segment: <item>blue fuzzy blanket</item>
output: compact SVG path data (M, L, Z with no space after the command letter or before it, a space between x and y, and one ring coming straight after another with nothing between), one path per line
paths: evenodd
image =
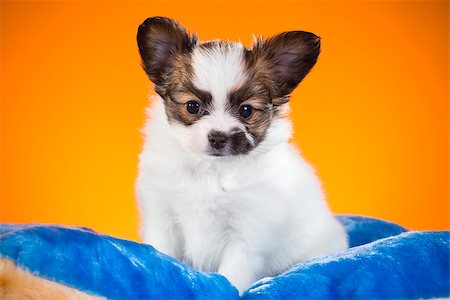
M239 297L237 290L220 274L199 272L157 251L150 246L95 233L89 229L42 225L22 225L0 224L0 258L13 263L18 269L32 275L87 294L114 299L155 299L180 298L235 299ZM299 264L285 273L273 278L266 278L256 283L240 297L244 299L268 298L279 299L311 298L330 299L353 298L425 298L450 297L450 232L410 232L395 224L375 219L352 216L339 216L340 220L348 231L351 248L347 251L321 257ZM0 283L8 276L0 266Z

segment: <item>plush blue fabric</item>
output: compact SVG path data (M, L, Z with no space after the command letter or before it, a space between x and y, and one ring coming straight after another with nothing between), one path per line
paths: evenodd
M223 277L217 274L198 272L146 245L98 234L86 228L73 228L58 226L0 224L0 256L16 262L20 267L40 276L92 294L114 299L179 298L203 298L238 299L237 290ZM315 259L298 265L289 271L277 277L260 281L242 295L244 299L265 298L279 299L308 298L340 299L347 298L425 298L450 296L449 246L450 232L409 232L395 224L371 218L352 216L340 216L339 220L343 223L349 234L351 250Z
M43 278L52 280L91 294L106 297L110 299L184 299L188 298L205 299L238 299L238 292L224 277L218 274L199 272L157 251L150 246L98 234L82 228L71 228L58 226L1 224L0 255L13 261L19 266Z
M337 216L338 220L343 224L347 231L349 238L349 246L353 247L361 245L375 241L379 239L397 235L408 230L396 224L386 221L373 218L358 216Z
M254 285L243 295L242 299L348 299L352 298L365 299L408 298L406 299L445 297L450 297L449 257L450 253L449 240L450 232L407 232L399 235L354 248L344 252L318 258L298 265L289 271L277 277L269 279L264 279Z

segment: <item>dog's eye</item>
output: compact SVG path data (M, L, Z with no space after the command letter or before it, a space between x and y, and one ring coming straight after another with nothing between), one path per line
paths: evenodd
M199 113L201 107L198 101L191 100L186 103L186 108L189 113L194 115Z
M248 119L252 114L253 110L253 107L250 105L241 105L239 109L239 113L244 119Z

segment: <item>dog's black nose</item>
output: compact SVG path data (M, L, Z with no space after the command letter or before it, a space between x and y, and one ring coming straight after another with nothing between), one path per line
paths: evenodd
M219 131L212 130L208 135L208 138L209 142L213 148L218 149L219 149L223 148L226 144L228 140L228 136L226 133Z

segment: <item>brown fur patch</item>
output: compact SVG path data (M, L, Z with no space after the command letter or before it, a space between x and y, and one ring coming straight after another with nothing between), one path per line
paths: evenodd
M245 58L246 68L253 74L268 85L271 90L271 95L274 100L274 105L280 105L288 101L288 96L309 72L316 62L320 51L320 38L312 33L301 31L290 31L281 33L266 40L259 38L255 41L252 50L245 53Z
M224 41L220 40L211 40L202 43L198 45L199 49L202 50L209 51L207 50L219 49L225 51L226 51L232 47L235 43L233 42Z
M255 146L259 144L264 138L266 131L270 126L273 114L270 94L269 90L262 81L254 80L254 76L252 76L240 86L230 91L228 95L228 105L227 110L243 122L249 134L253 136L255 142ZM249 119L242 118L239 113L239 107L246 104L253 106L253 112Z
M153 17L145 20L139 27L137 36L137 40L143 67L151 81L156 85L164 87L168 84L167 79L179 75L179 73L171 74L179 69L177 67L181 66L186 67L185 60L189 55L197 43L197 37L188 33L179 23L171 19L162 17Z
M180 24L173 20L161 17L148 18L139 28L137 39L144 69L151 80L155 85L155 91L161 96L165 103L166 114L169 122L177 121L185 125L189 125L195 122L201 116L189 114L186 108L186 103L190 100L198 101L206 111L206 106L210 104L212 96L208 93L195 88L192 84L193 70L191 63L192 52L197 43L197 39L195 35L190 35Z
M228 109L239 117L239 107L244 104L250 104L255 109L252 115L248 120L241 119L245 124L248 131L254 138L256 145L263 140L274 116L279 117L285 117L286 110L281 106L289 101L289 95L307 74L315 63L320 50L320 38L311 33L299 31L282 33L266 40L257 39L251 50L244 49L244 64L247 80L238 87L229 92L229 105Z
M208 114L211 107L212 99L212 95L208 92L196 88L190 81L186 80L179 83L179 86L175 89L171 89L164 95L165 107L166 112L169 122L177 121L185 125L191 125L199 119L205 114ZM187 110L186 106L187 102L192 100L199 102L201 107L200 113L196 115L190 114Z
M81 299L91 300L98 299L106 299L106 298L90 295L69 287L63 285L34 275L17 267L15 263L6 259L0 258L0 299L6 300L27 299L46 299L50 300Z

